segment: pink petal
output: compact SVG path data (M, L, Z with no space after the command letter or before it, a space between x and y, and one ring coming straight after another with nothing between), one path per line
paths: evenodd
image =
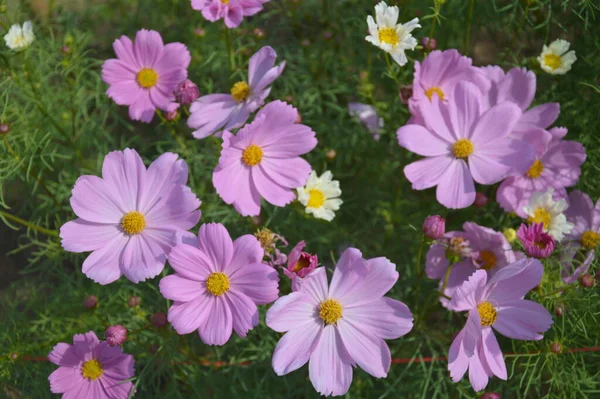
M232 326L236 333L241 337L246 337L249 330L258 325L259 321L259 313L256 304L246 295L230 290L224 295L229 304L232 315Z
M155 69L159 76L159 82L160 82L162 73L172 70L183 70L185 73L191 61L191 56L189 51L185 45L181 43L175 42L166 44L162 50L161 56L154 66ZM183 80L188 76L186 72Z
M450 116L448 107L440 101L438 97L434 96L431 101L424 101L419 104L420 113L422 114L426 126L443 140L447 142L453 142L457 140L460 132L454 131Z
M575 239L580 239L582 234L587 230L592 228L592 223L594 216L594 204L588 195L578 190L575 190L569 194L569 206L564 213L568 220L575 225L569 236Z
M482 184L493 184L498 182L510 174L524 174L535 161L535 157L533 149L526 141L508 138L499 142L489 143L481 147L473 154L469 158L469 164L471 173L475 181Z
M75 334L73 337L73 348L75 351L78 358L84 361L90 360L94 351L100 343L99 339L93 331L88 332L83 334Z
M168 311L168 320L179 335L187 334L199 329L203 325L210 323L210 319L214 317L220 317L214 315L212 304L215 297L205 291L202 295L190 301L181 302L176 300L171 306Z
M214 94L198 98L191 106L190 109L191 114L187 121L187 126L196 130L193 133L194 137L199 139L204 138L221 129L228 125L233 116L239 113L240 107L234 99L229 94ZM242 123L249 117L249 110L245 114L246 118L242 122Z
M103 63L102 68L102 80L110 85L128 82L132 84L137 85L135 81L136 77L137 69L129 64L123 61L116 59L108 59Z
M272 362L273 369L278 376L282 376L298 369L308 362L315 348L318 344L320 340L322 328L320 323L313 322L309 322L300 325L286 333L279 341L273 353Z
M242 164L241 159L230 165L221 165L221 161L213 173L213 184L217 192L226 204L233 204L237 211L243 216L258 215L260 212L260 195L251 180L250 173L250 168Z
M335 326L329 324L323 330L318 344L310 356L309 367L309 376L314 388L322 395L328 396L330 395L337 396L344 395L349 389L352 379L352 368L350 359Z
M329 291L330 295L334 296L337 298L350 294L354 288L354 286L367 272L366 262L362 259L362 254L358 249L350 247L345 250L341 255L334 270Z
M120 278L121 274L120 265L120 258L123 250L127 242L127 238L121 235L113 239L101 248L97 249L89 255L83 263L82 267L82 271L87 277L100 284L105 285L113 282Z
M529 291L540 284L543 275L544 267L538 259L527 258L518 261L497 271L488 281L487 298L491 302L500 304L507 301L523 298Z
M198 247L208 258L215 270L222 271L230 264L233 254L233 243L229 234L225 227L221 224L217 223L210 223L201 225L199 232L199 238Z
M492 373L500 379L507 380L507 371L502 352L495 336L491 328L482 328L482 354L485 358L487 362L487 365Z
M163 270L166 260L166 255L160 246L156 243L148 239L142 234L137 234L130 237L122 252L120 265L121 271L131 282L136 283L155 277Z
M269 176L274 181L282 187L291 188L297 188L305 185L312 168L308 162L301 158L298 157L294 158L283 159L271 158L263 158L259 166L262 170L264 174Z
M480 317L477 308L472 308L469 312L466 324L464 328L463 347L465 354L469 357L473 356L474 353L478 344L481 339L482 333L482 329Z
M317 305L328 298L328 288L326 272L324 267L318 267L303 279L301 284L298 288L298 292L306 294L308 300L314 305Z
M480 353L476 352L474 355L469 358L469 380L473 388L477 392L482 391L487 385L489 381L489 378L492 374L485 362L485 360Z
M78 252L93 251L99 249L107 244L114 237L122 234L118 226L119 225L104 224L89 222L79 218L66 223L60 228L61 243L64 249L70 252Z
M240 7L233 7L229 6L229 12L226 13L224 18L225 24L229 29L235 28L240 25L243 19L243 9L240 5Z
M465 208L471 205L475 199L475 189L472 177L465 161L461 160L453 160L448 166L440 178L437 186L436 195L438 202L448 208L454 209Z
M50 353L49 352L48 359L49 361L57 365L71 368L76 366L82 361L77 356L73 347L73 346L62 342L55 345Z
M359 306L373 301L382 297L391 289L396 282L399 276L395 265L386 258L381 257L366 260L366 269L364 266L365 262L355 262L352 267L351 273L354 273L356 277L350 275L349 279L354 282L352 288L348 289L346 293L330 290L330 295L340 301L344 307L350 307Z
M261 263L264 256L264 250L255 236L248 234L236 239L233 243L233 254L230 262L223 271L227 274L230 275L239 269L254 263Z
M455 158L448 156L438 156L423 159L412 163L408 165L404 168L404 173L406 177L412 184L412 188L416 190L423 190L438 185L441 178L455 160Z
M518 105L522 110L526 110L531 104L535 95L536 89L536 77L534 73L523 68L512 68L506 75L498 85L497 103L500 103L504 101L509 101Z
M268 310L266 316L266 323L268 327L278 332L287 332L307 323L313 323L318 320L315 316L315 305L309 301L305 293L301 292L293 292L276 300L274 304Z
M463 328L458 334L453 341L449 350L448 359L448 369L453 382L457 382L460 381L466 372L469 366L469 359L465 353L463 347L462 342L464 337L465 331Z
M267 175L265 173L261 167L252 167L251 172L252 180L260 195L268 202L277 206L283 207L293 201L296 197L293 191L290 190L281 186L274 181Z
M527 128L529 126L534 126L545 129L555 122L560 112L560 107L559 103L547 103L535 107L527 111L525 111L520 119L516 130L520 131Z
M114 197L114 193L111 187L109 187L105 181L96 176L85 175L78 178L72 191L72 196L70 200L71 206L77 216L89 222L104 224L120 224L122 218L126 212L120 205L119 201Z
M169 263L174 270L184 278L200 282L201 281L205 281L211 273L218 271L218 270L205 253L199 250L199 249L187 244L179 244L173 248L169 254Z
M424 156L437 156L449 154L451 148L451 144L428 130L424 127L419 125L405 125L398 129L397 136L399 145L416 154Z
M396 339L410 332L413 326L413 317L411 312L405 304L401 302L387 297L384 297L360 306L343 308L343 318L354 325L362 325L369 330L372 335L385 339Z
M477 270L461 285L455 290L450 303L450 309L457 312L470 310L476 308L478 298L477 297L479 292L485 287L487 280L487 274L485 270Z
M274 49L269 46L264 46L250 58L248 73L250 87L257 91L263 90L267 86L271 84L283 71L285 63L280 64L278 67L274 67L275 61L277 55Z
M206 322L201 324L199 328L199 334L202 342L208 345L224 345L229 339L232 333L232 314L229 305L224 298L212 296L209 301L210 310Z
M229 275L230 285L230 289L248 296L255 304L260 305L271 303L277 299L279 294L278 285L279 278L276 270L270 266L263 263L252 263L238 269Z
M129 108L129 115L132 120L137 120L146 123L150 123L153 118L155 113L156 107L152 102L149 93L146 89Z
M349 322L344 317L337 322L338 331L344 345L353 361L364 370L376 378L382 378L387 376L391 363L391 356L388 345L379 337L373 335L371 330L359 324L355 325Z
M453 100L449 104L449 113L454 132L459 138L463 137L472 138L474 134L474 128L481 114L482 95L479 89L473 83L467 82L460 82L454 88L452 96Z
M113 47L116 54L119 60L123 61L123 63L129 66L133 70L137 70L142 69L135 57L134 46L131 40L126 36L122 36L113 42Z
M510 338L522 340L539 340L544 337L540 333L548 330L551 326L553 322L550 313L541 304L527 300L515 300L502 303L497 310L497 319L493 325L493 328L503 335Z
M60 367L50 374L48 378L50 385L51 393L65 393L76 390L86 383L79 369L75 367Z
M162 54L163 48L164 47L162 39L157 31L143 29L137 32L135 42L133 46L136 58L140 66L150 68L154 66Z
M107 154L104 160L102 168L102 177L110 191L112 197L118 202L120 209L123 209L126 213L140 209L140 198L143 191L147 171L143 162L138 153L134 150L127 148L123 151L113 151Z
M521 110L515 103L505 102L491 108L481 115L474 127L470 137L475 147L475 151L489 143L495 142L508 136L512 131L521 116Z
M426 266L425 271L428 278L433 279L442 279L445 275L445 273L449 265L449 261L446 256L446 250L448 248L444 245L435 243L431 245L431 246L426 255Z
M176 274L163 277L159 283L159 289L164 298L176 301L189 302L203 295L206 291L204 286L197 281L188 279L177 274Z
M112 99L119 105L126 105L130 106L136 103L142 99L142 98L148 94L134 81L123 81L117 83L111 84L111 86L107 89L106 94Z

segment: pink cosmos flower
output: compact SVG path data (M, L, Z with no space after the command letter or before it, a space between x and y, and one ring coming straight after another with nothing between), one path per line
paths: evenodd
M458 382L469 369L469 379L475 391L481 391L487 386L489 377L495 376L507 380L507 371L500 347L493 332L492 327L498 332L507 337L519 340L539 340L543 338L541 333L547 331L552 324L552 316L542 305L522 298L531 290L540 284L543 273L543 265L536 259L525 259L501 269L491 279L483 269L477 271L457 289L450 303L451 311L469 311L467 323L454 340L449 350L448 367L453 381Z
M133 387L132 382L124 382L134 376L134 359L132 355L124 354L118 346L110 347L106 341L100 341L93 331L83 334L77 334L73 336L73 345L65 343L58 343L48 355L48 359L53 363L59 366L49 377L50 386L52 393L61 393L63 398L110 399L127 399Z
M581 143L573 141L566 141L554 138L553 134L547 131L539 129L534 129L526 132L518 133L518 135L528 141L533 147L535 151L535 159L531 164L527 172L523 174L509 177L502 182L497 191L496 199L505 211L514 212L522 218L527 218L523 208L528 205L531 196L536 192L542 192L554 187L553 200L567 199L566 188L576 184L581 173L581 166L586 158L585 150Z
M311 151L318 144L314 133L307 125L295 124L297 109L279 100L268 104L258 112L253 122L243 127L235 136L228 131L224 132L222 150L218 165L213 174L213 183L217 192L227 204L233 204L236 210L243 216L252 216L260 214L260 201L261 197L271 204L282 207L296 198L293 189L303 186L306 182L312 167L300 156Z
M380 139L380 134L384 126L384 122L383 118L380 118L375 107L367 104L357 103L349 103L348 108L351 116L358 118L361 123L369 130L373 137L376 141Z
M446 235L446 239L431 246L426 257L426 273L429 278L440 280L439 287L441 291L448 267L452 266L444 294L451 298L456 289L464 283L477 269L486 270L491 277L501 269L517 260L510 244L502 233L472 222L467 222L462 225L464 232L452 232ZM443 297L439 299L443 306L447 307L449 301Z
M93 251L83 263L82 270L92 280L103 285L113 282L123 275L135 283L154 277L163 270L168 252L184 237L194 236L188 230L195 226L200 218L200 202L186 184L188 177L188 165L174 153L165 153L158 158L146 169L141 158L135 150L127 149L123 151L113 151L105 157L102 168L102 178L90 175L81 176L76 182L70 201L72 208L78 218L63 225L60 230L63 248L70 252L82 252Z
M487 93L490 87L489 79L485 75L480 69L472 66L472 61L470 58L463 56L455 49L442 51L436 50L429 53L422 63L415 61L415 66L413 84L413 94L409 101L409 107L413 116L413 121L410 123L420 124L424 123L421 116L423 114L417 111L421 104L431 102L434 97L443 102L447 102L452 99L455 86L460 82L470 82L476 85L483 94Z
M517 233L519 239L523 245L528 256L540 259L541 258L548 258L553 252L556 246L556 243L553 237L544 231L543 223L534 223L529 226L522 223Z
M521 116L521 111L518 106L510 102L499 104L482 113L482 93L473 83L461 82L455 86L451 100L447 105L434 96L431 102L424 102L419 106L427 127L411 124L401 127L397 132L398 141L401 146L426 158L410 164L403 169L414 190L423 190L437 185L436 195L439 202L449 208L466 208L475 202L475 193L474 180L481 184L494 184L513 172L524 173L533 161L533 150L527 142L511 135L514 126Z
M240 337L246 337L248 331L257 325L259 321L258 305L272 303L278 296L278 276L275 270L262 262L264 251L256 237L249 235L244 235L233 241L223 225L211 222L200 227L197 245L181 244L173 248L169 256L169 263L176 273L162 279L159 284L161 294L166 298L174 301L168 312L168 320L179 334L187 334L197 330L202 341L208 345L223 345L229 340L233 329Z
M594 204L588 195L580 191L576 190L569 194L569 208L564 212L568 221L574 224L574 226L570 233L566 236L562 249L561 257L562 271L562 278L565 283L570 284L578 280L580 276L588 271L592 262L595 258L595 251L600 241L600 200Z
M102 80L111 86L105 93L118 104L129 106L129 115L132 120L139 120L147 123L151 122L157 108L164 111L169 112L177 108L177 104L172 102L175 98L173 93L178 83L187 78L187 71L191 58L186 46L180 43L171 43L164 45L160 35L157 31L139 30L136 35L135 44L126 35L117 40L112 44L118 59L110 59L105 61L102 67Z
M315 389L322 395L343 395L348 391L352 378L352 368L357 365L373 376L379 378L386 377L391 363L390 351L384 339L395 339L408 333L413 325L411 312L404 303L384 296L399 278L395 266L385 258L363 259L361 252L354 248L348 248L341 256L328 288L325 267L317 268L304 278L297 291L278 299L267 312L266 322L269 327L278 332L286 332L277 345L273 354L272 365L277 375L284 375L298 369L308 362L310 379Z
M515 126L513 131L516 133L524 133L533 130L539 131L547 128L556 121L560 112L560 107L559 103L547 103L528 109L531 105L535 96L536 88L536 77L534 73L524 68L513 68L506 73L499 66L488 66L480 68L487 76L491 82L491 87L486 98L486 107L491 107L502 102L507 101L513 102L519 106L523 112L519 121Z
M283 268L283 271L286 276L292 280L292 289L295 291L299 282L314 270L318 265L318 256L302 251L306 245L305 241L300 241L291 251L288 257L287 264L287 268Z
M190 107L191 114L187 123L189 127L195 129L193 136L199 140L217 132L216 137L221 137L220 131L233 129L241 127L247 120L250 114L263 105L271 90L269 86L284 71L285 61L278 66L274 66L277 55L274 49L269 46L264 46L249 60L248 81L240 81L234 84L230 94L213 94L200 97Z
M228 28L234 28L240 25L244 16L252 16L262 10L262 5L271 0L191 0L192 8L202 12L203 17L211 23L224 18L225 24Z

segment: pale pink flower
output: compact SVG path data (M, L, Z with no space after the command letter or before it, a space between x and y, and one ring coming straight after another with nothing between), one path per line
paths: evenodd
M245 16L251 16L261 11L263 7L262 5L271 0L191 0L192 8L196 10L201 11L204 18L209 21L214 22L224 18L225 24L228 28L234 28L239 26Z

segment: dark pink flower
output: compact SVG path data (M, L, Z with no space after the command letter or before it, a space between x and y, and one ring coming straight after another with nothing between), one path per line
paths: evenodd
M550 234L543 232L543 223L534 223L530 225L522 224L517 232L517 236L522 243L528 256L536 258L546 258L550 256L556 247L555 239Z
M285 275L292 280L293 290L296 285L296 278L304 278L318 266L318 256L303 251L306 244L305 241L300 241L291 251L288 257L287 268L283 269Z

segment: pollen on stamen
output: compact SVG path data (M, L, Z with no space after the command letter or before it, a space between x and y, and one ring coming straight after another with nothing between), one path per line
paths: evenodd
M497 312L491 303L486 301L479 304L477 307L481 322L481 326L487 327L493 325L497 318Z
M328 299L320 303L319 310L319 317L327 324L335 324L338 320L342 318L342 314L343 310L342 305L336 300L332 299Z
M326 199L326 197L322 191L317 189L312 189L307 193L309 193L309 197L307 205L307 207L314 208L320 208L325 203Z
M93 359L83 363L81 371L82 376L92 381L100 377L104 372L102 365L98 360Z
M536 159L535 161L526 174L527 174L527 176L534 179L540 177L544 169L544 165L541 161Z
M143 68L138 72L136 76L138 84L143 88L147 89L151 88L156 85L158 80L158 76L157 72L150 68Z
M215 272L210 274L206 282L206 289L212 294L216 296L220 296L229 291L230 286L228 276L221 272Z
M588 230L583 233L581 238L581 242L584 247L588 249L592 249L596 247L600 242L600 234L596 232L591 230Z
M399 39L395 28L389 28L385 27L387 28L380 28L379 31L378 37L380 42L386 43L391 45L394 46L399 42Z
M432 101L432 98L435 93L442 102L445 98L445 97L444 93L439 87L435 86L430 88L425 91L425 94L430 101Z
M133 211L126 214L123 218L121 222L121 226L123 230L126 234L131 235L137 234L143 231L146 225L146 222L143 214L137 211Z
M468 139L458 139L454 144L453 149L453 153L455 157L461 159L465 159L474 152L474 148L473 143Z
M249 166L254 166L260 163L263 157L263 152L262 148L254 144L252 144L245 149L242 154L242 159L245 164Z
M244 101L249 97L250 93L250 88L247 82L243 81L238 81L240 82L235 83L231 89L231 95L234 100L239 103Z
M496 266L497 262L496 256L495 255L492 251L484 250L479 252L479 256L482 263L483 264L481 268L487 271L491 270L492 269Z
M551 68L553 70L558 69L561 65L561 58L559 55L553 54L548 54L544 56L544 64Z

